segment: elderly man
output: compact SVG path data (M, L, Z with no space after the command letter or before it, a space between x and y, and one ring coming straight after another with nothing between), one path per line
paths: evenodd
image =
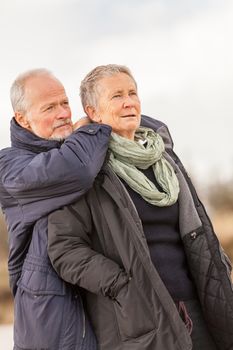
M15 309L14 320L14 349L60 349L64 350L85 349L96 349L96 343L95 338L85 313L79 291L62 281L53 270L47 255L47 215L52 211L79 199L91 186L103 163L111 131L110 126L93 124L85 125L73 132L69 102L63 86L58 79L44 68L25 72L16 79L11 88L11 98L14 114L11 123L11 147L4 149L0 151L0 201L7 223L9 235L9 258L8 263L11 288L14 296Z

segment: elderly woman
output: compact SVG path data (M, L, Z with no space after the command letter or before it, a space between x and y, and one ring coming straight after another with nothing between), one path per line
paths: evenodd
M81 83L81 98L85 112L93 122L108 124L112 127L112 135L109 147L109 155L91 190L76 203L55 212L49 217L49 253L53 266L63 279L86 290L85 294L87 309L96 333L99 350L194 350L233 349L233 295L230 277L230 265L220 246L208 217L180 161L172 150L173 143L167 128L162 122L141 115L141 111L136 82L128 68L116 65L99 66L89 73Z

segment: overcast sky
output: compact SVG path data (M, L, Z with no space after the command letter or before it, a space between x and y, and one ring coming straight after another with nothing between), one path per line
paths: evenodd
M185 164L200 183L217 178L226 179L233 176L233 44L233 0L120 0L113 2L106 0L0 0L0 40L1 48L0 61L0 113L1 117L0 140L0 148L7 147L9 143L9 122L13 114L9 98L9 90L12 82L19 73L32 68L45 67L51 70L63 83L70 99L74 120L83 115L79 95L80 80L94 67L101 64L115 63L127 65L132 71L138 83L143 113L161 120L168 124L174 140L175 149Z

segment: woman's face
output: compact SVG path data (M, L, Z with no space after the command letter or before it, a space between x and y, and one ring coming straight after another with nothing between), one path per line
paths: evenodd
M110 125L113 131L118 134L129 139L134 139L135 130L140 126L141 110L140 101L137 94L137 89L134 82L131 77L124 73L116 73L115 75L102 78L98 83L97 88L97 95L98 107L93 112L92 119L97 122Z

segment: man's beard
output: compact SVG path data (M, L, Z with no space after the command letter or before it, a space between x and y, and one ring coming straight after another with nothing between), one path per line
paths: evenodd
M56 134L51 136L49 139L49 140L64 141L67 137L71 135L72 131L71 129L71 131L67 130L68 131L63 131L65 132L61 134L63 135L56 135Z
M54 122L54 124L52 127L53 132L51 136L46 138L47 137L41 137L47 139L48 140L53 140L62 142L63 141L69 136L70 136L72 132L73 132L71 119L65 119L63 120ZM56 129L63 126L67 126L65 125L70 125L70 129L68 130L64 130L62 133L62 130L59 134L59 130L56 135ZM38 134L36 126L31 123L31 131L36 135L40 137L39 132Z

